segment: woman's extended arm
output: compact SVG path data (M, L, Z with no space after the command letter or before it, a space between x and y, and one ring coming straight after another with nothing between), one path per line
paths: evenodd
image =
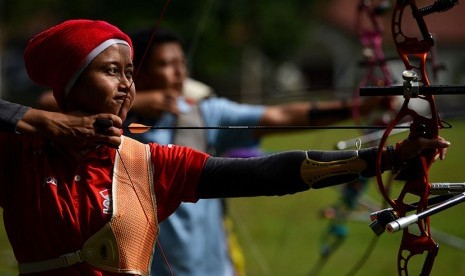
M291 194L312 188L316 189L345 183L357 180L361 176L370 177L375 175L376 170L375 166L376 162L377 148L368 148L357 151L294 151L284 152L262 157L240 159L209 157L205 165L197 191L199 198L232 197L266 196ZM441 139L428 139L420 138L413 141L407 139L394 148L384 150L382 160L382 171L389 170L413 170L417 167L410 165L415 163L420 159L416 158L424 149L434 148L439 150L438 157L444 159L446 150L450 143Z

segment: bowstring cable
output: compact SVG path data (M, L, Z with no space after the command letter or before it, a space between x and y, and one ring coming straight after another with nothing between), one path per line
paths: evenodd
M155 26L154 32L153 32L148 44L141 59L141 62L135 72L131 83L127 91L122 104L118 113L118 117L120 115L123 107L128 95L131 88L134 84L137 77L142 67L142 65L147 56L150 49L150 46L157 35L158 34L158 30L162 20L163 20L166 13L167 9L170 4L171 0L166 0L159 18L157 20ZM116 150L123 166L124 170L125 170L131 184L132 188L136 194L136 195L140 202L140 198L135 188L128 170L122 157L118 147ZM168 260L157 238L157 243L171 276L174 275ZM144 208L144 215L148 220L148 216Z

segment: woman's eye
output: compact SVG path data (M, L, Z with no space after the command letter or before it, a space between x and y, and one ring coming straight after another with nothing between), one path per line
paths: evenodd
M133 75L133 71L132 70L130 71L126 71L126 73L125 74L127 79L132 79Z
M112 75L116 75L118 72L117 68L111 67L113 68L109 68L108 71L108 73Z

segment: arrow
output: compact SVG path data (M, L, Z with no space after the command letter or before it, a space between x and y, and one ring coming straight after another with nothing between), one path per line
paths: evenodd
M295 126L149 126L137 123L131 123L130 125L122 128L128 130L132 133L139 134L144 133L150 130L155 129L219 129L228 130L247 129L280 130L289 130L316 129L324 130L333 129L373 129L377 130L382 129L386 129L386 126L310 126L303 126L299 125ZM403 124L393 127L396 129L409 129L408 125Z

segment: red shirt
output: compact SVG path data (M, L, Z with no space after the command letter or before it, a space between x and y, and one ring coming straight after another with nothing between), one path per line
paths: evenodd
M102 227L112 217L108 210L111 205L112 174L116 150L105 146L101 146L89 152L77 163L70 158L68 153L48 142L41 140L14 134L0 134L0 206L4 211L4 224L15 255L18 262L30 262L55 258L61 255L79 250L85 241ZM152 143L150 147L152 162L154 166L154 187L156 196L158 221L161 221L173 213L182 201L196 202L196 190L201 172L208 155L188 148L177 146L163 146ZM111 273L102 271L83 263L65 268L47 272L42 275L114 275Z

